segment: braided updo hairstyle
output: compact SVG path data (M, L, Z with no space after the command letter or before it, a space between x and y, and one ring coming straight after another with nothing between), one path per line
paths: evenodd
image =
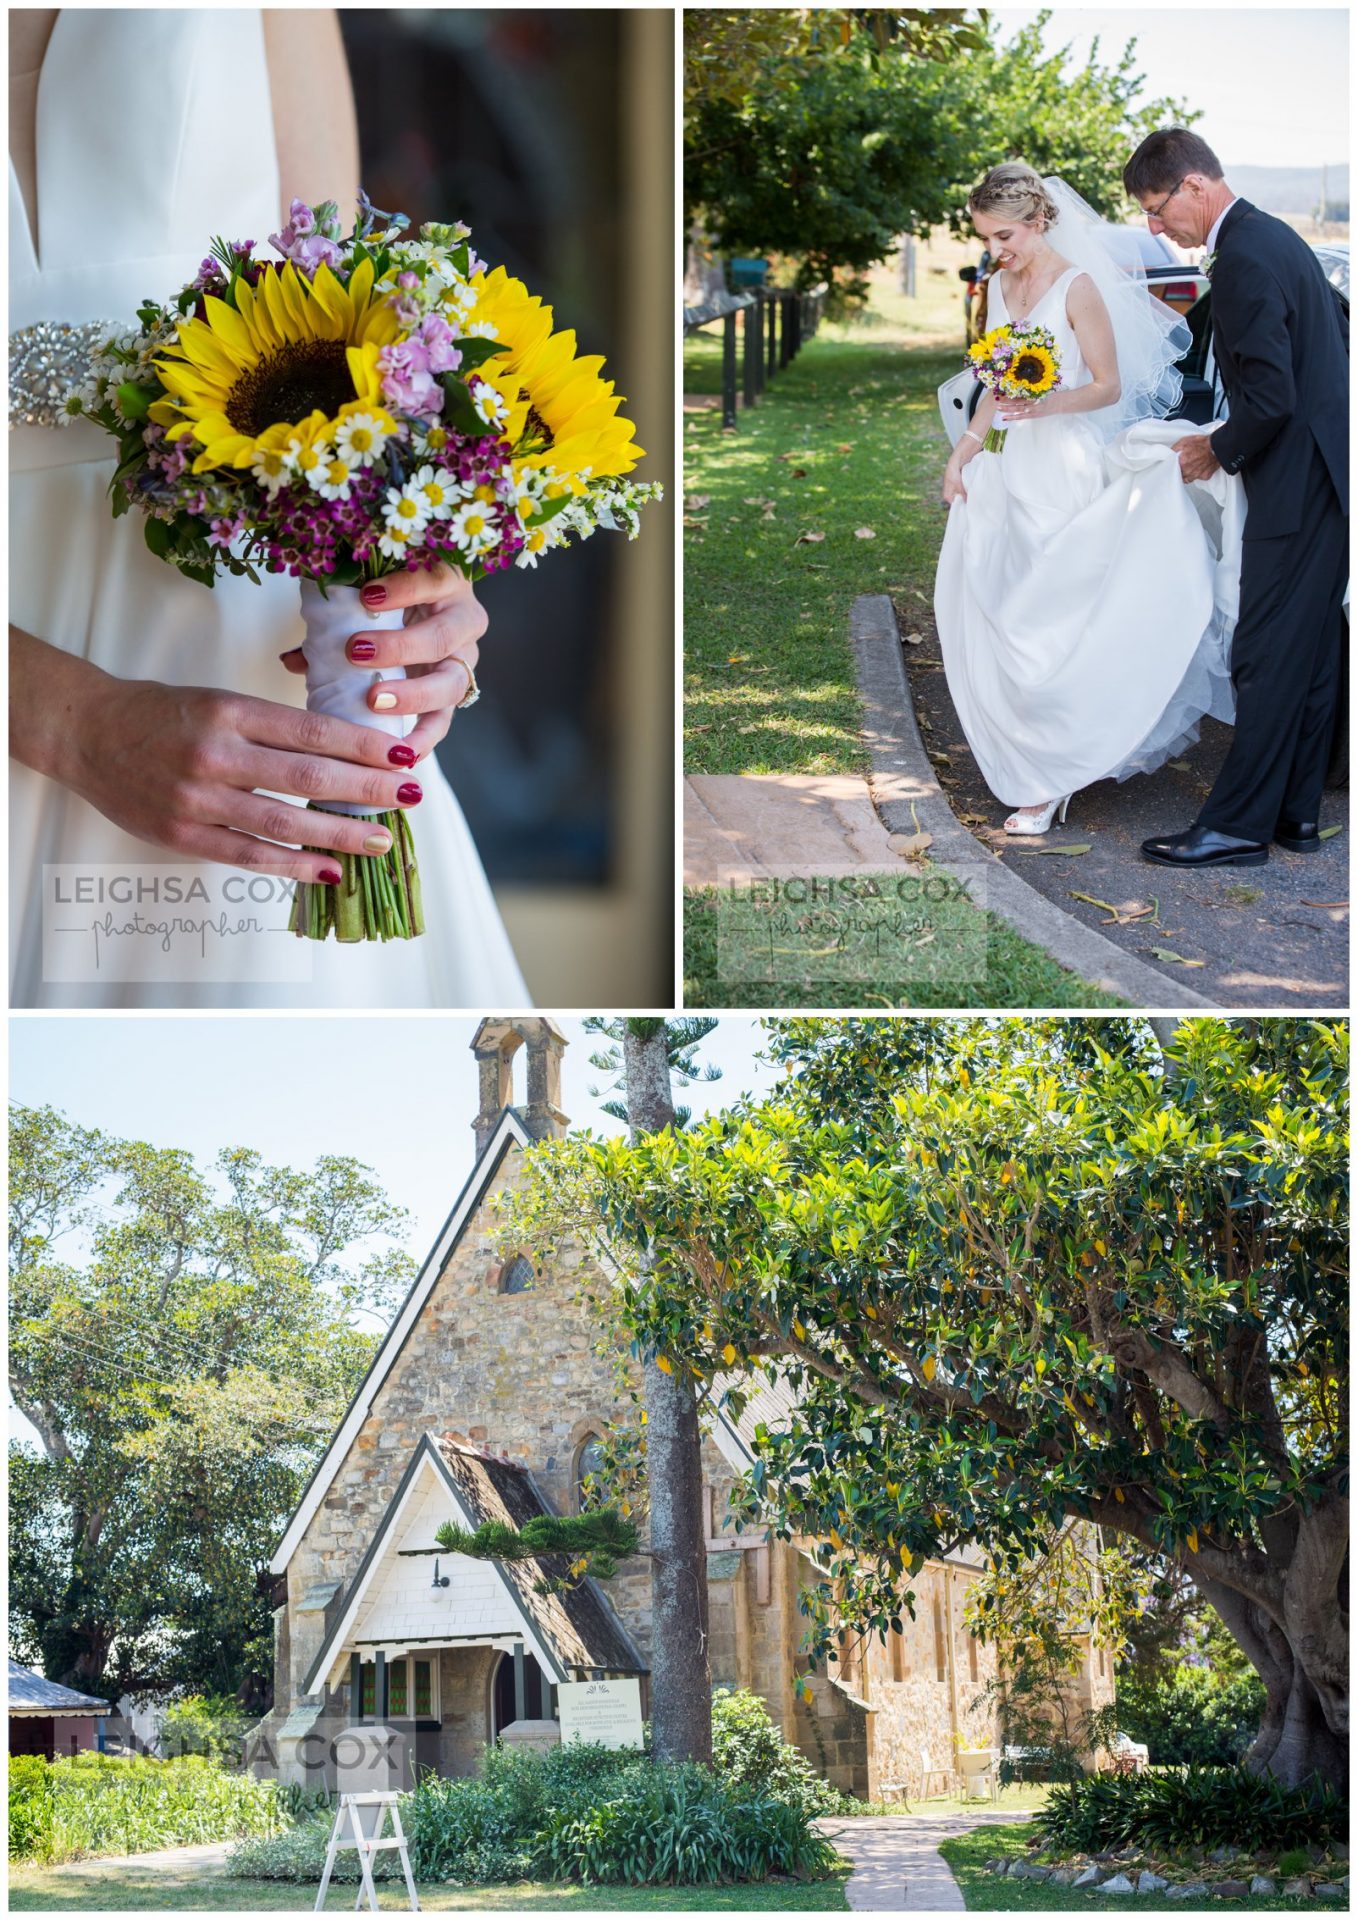
M1058 207L1037 172L1025 162L1009 161L992 168L967 197L968 213L1038 225L1040 230L1053 224L1058 219Z

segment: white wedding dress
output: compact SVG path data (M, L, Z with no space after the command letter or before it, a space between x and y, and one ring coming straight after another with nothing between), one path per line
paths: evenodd
M279 183L261 14L255 10L61 9L44 59L37 98L37 235L32 235L13 165L10 169L11 330L46 321L135 323L136 306L147 295L165 298L193 277L213 235L265 242L280 223ZM13 1007L134 1007L517 1008L531 1002L458 801L430 756L417 769L425 798L412 812L428 931L410 942L345 945L302 941L272 929L226 941L213 957L212 977L64 984L45 977L42 914L44 870L66 863L115 869L169 862L180 872L193 863L132 838L60 785L12 762L9 827ZM260 586L232 576L205 590L145 550L141 515L112 519L107 491L114 465L111 438L87 421L60 427L19 426L10 433L10 618L19 627L120 677L221 688L286 704L303 704L302 683L280 666L278 655L303 637L296 580L265 575ZM277 945L261 952L259 941L285 942L290 966L302 948L310 979L268 978ZM232 870L203 867L219 884Z
M1238 479L1219 473L1205 484L1184 485L1170 443L1195 430L1181 422L1141 420L1108 445L1090 415L1073 414L1012 425L1001 453L979 452L963 469L964 498L952 502L936 576L936 620L949 687L963 731L989 787L1009 807L1036 806L1105 778L1152 771L1191 739L1203 714L1232 718L1228 649L1237 607L1244 492ZM1080 387L1091 379L1066 309L1068 291L1081 269L1066 270L1027 315L1056 338L1063 387ZM1008 323L1001 274L990 285L989 326Z

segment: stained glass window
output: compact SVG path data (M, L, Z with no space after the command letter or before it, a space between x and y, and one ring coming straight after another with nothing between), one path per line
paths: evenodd
M414 1669L414 1684L415 1714L416 1718L430 1718L433 1713L433 1696L432 1661L425 1659L415 1659L413 1663Z
M389 1664L389 1711L392 1717L403 1718L408 1715L408 1670L406 1661L398 1659Z
M361 1669L360 1698L360 1712L363 1717L374 1717L376 1710L376 1684L375 1665L371 1663L363 1663Z

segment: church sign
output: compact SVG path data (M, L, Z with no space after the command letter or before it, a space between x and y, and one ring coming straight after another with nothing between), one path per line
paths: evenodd
M641 1748L643 1741L639 1682L635 1678L561 1683L557 1689L559 1715L563 1745L576 1738L615 1749L633 1746Z

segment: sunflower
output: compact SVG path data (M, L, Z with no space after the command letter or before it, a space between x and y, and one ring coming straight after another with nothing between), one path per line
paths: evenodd
M472 283L476 298L472 320L494 326L496 339L506 351L483 363L476 373L499 392L510 408L504 435L516 446L527 435L522 460L529 466L550 467L565 478L617 476L631 471L644 452L634 441L635 425L618 413L622 402L612 382L601 379L602 356L578 357L574 332L552 332L552 311L500 267L488 274L478 274Z
M1057 378L1056 362L1047 349L1039 345L1024 345L1010 368L1009 376L1013 383L1032 395L1041 395L1054 388Z
M238 280L235 309L214 295L204 298L204 319L190 318L179 325L176 349L155 363L166 397L150 407L151 418L167 428L170 441L188 434L202 449L192 468L196 473L221 465L250 467L262 451L277 450L307 426L313 439L355 411L382 412L377 350L398 338L401 329L384 291L374 300L372 262L362 261L345 285L324 263L309 282L289 263L263 273L254 289Z

